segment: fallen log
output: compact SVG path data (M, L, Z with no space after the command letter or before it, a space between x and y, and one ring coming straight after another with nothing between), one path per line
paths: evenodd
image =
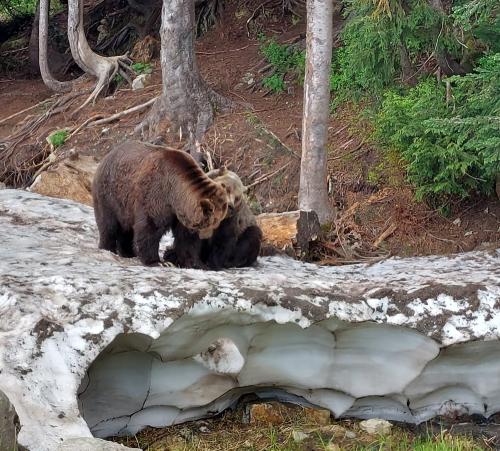
M257 216L257 222L263 233L263 237L262 255L270 255L273 248L283 252L288 255L299 258L303 257L308 253L310 243L318 238L320 230L320 226L318 218L315 212L298 210L289 212L279 213L265 213Z

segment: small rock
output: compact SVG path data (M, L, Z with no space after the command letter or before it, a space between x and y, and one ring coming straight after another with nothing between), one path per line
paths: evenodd
M368 419L370 420L361 421L359 424L360 428L369 434L386 435L390 433L392 427L391 423L385 420L381 419Z
M348 430L346 430L345 437L349 439L353 439L357 436L355 432Z
M276 425L284 423L284 418L280 409L280 403L260 403L258 404L253 404L250 406L249 417L249 422L252 424L260 423L261 424L269 424Z
M453 222L454 225L459 226L461 225L461 218L456 218Z
M89 156L81 156L76 159L61 162L40 173L28 189L29 191L52 197L69 199L92 206L92 201L91 186L93 177L98 165L94 158Z
M150 74L141 74L134 79L132 83L132 90L134 91L142 89L145 87L150 78Z
M198 428L201 433L209 433L210 431L210 429L206 426L202 426Z
M294 441L298 443L304 441L308 436L309 435L301 431L293 431L292 433L292 437Z
M306 407L308 408L304 408L304 415L306 423L315 424L321 426L328 425L330 422L330 411L326 409L312 408Z
M250 72L248 72L244 74L242 78L242 81L249 86L253 85L255 81L254 75Z
M467 237L473 235L474 232L472 231L468 231L464 233L464 236Z

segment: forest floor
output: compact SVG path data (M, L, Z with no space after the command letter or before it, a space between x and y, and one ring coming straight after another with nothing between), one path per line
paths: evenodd
M313 411L301 407L273 402L266 404L268 418L259 417L259 421L252 421L251 405L241 406L233 411L228 411L214 418L186 423L166 428L149 428L133 437L116 438L112 440L132 448L139 448L149 451L293 451L373 451L377 450L398 451L474 451L499 449L500 444L499 425L475 425L465 418L463 423L437 420L416 426L393 424L389 432L376 434L367 432L358 420L330 420L324 417L321 410Z
M361 106L350 104L339 108L330 119L328 134L329 175L332 207L338 210L338 220L324 230L325 236L315 247L312 259L324 264L343 264L359 261L360 254L367 257L383 255L410 256L462 252L476 249L500 247L500 203L497 198L479 198L451 206L449 215L445 216L414 199L414 191L405 181L404 167L398 159L380 150L371 138L370 120L363 115ZM296 210L300 166L302 111L302 88L295 83L285 94L270 94L261 88L247 89L250 80L259 81L263 58L255 34L248 37L245 23L261 2L251 0L246 2L229 2L218 24L197 41L196 48L199 66L205 80L217 91L235 101L251 105L231 113L218 115L201 146L211 154L216 166L223 164L240 175L246 185L255 184L248 195L254 213ZM485 434L481 427L471 429L476 438L452 436L459 428L443 423L433 423L433 430L395 426L389 437L368 435L359 429L358 421L337 421L321 428L312 426L301 419L300 407L281 424L259 426L243 423L241 409L215 418L158 430L150 429L133 438L121 439L122 443L151 450L225 450L248 449L262 450L369 449L474 450L495 448L499 433ZM161 77L159 60L154 60L152 77L146 88L136 91L124 86L108 97L99 99L73 116L69 112L52 117L33 133L26 136L23 146L48 147L44 140L50 132L83 124L88 118L98 115L105 117L145 102L161 93ZM38 104L53 95L39 78L29 78L23 71L0 75L0 141L12 133L17 125L31 115L44 112L45 104L4 122L4 118ZM118 121L98 127L84 127L56 151L63 156L73 149L81 155L91 155L100 158L115 144L132 137L134 128L144 118L143 112L125 116ZM267 36L274 36L278 42L289 42L304 34L304 22L293 23L272 12L257 17L256 24ZM378 247L373 245L384 232L390 232ZM15 56L25 61L26 53L20 52ZM296 431L305 433L298 442ZM357 250L354 258L348 249Z

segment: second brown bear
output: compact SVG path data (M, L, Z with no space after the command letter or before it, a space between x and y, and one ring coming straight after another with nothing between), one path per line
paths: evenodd
M164 259L180 267L215 270L234 267L244 267L251 266L256 260L260 252L262 237L262 233L256 222L255 218L244 198L245 189L239 177L234 173L223 168L209 172L208 176L225 188L227 192L230 206L227 216L209 239L201 239L178 222L173 228L174 242L173 248L166 251L164 255Z

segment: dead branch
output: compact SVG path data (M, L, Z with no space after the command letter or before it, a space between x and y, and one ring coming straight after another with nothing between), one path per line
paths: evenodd
M379 237L374 241L373 246L375 248L379 247L382 242L396 231L398 226L394 223L392 223L385 231L381 233Z
M252 45L260 45L258 44L247 44L247 45L240 48L234 49L223 50L212 52L205 52L199 51L195 52L197 56L198 55L205 55L209 56L214 55L227 53L238 52L246 49Z
M116 120L126 115L134 113L142 110L150 106L156 101L158 97L155 97L142 104L136 106L115 114L107 118L102 119L98 120L91 125L95 126L105 124Z
M108 117L103 117L103 115L99 114L89 118L80 125L74 129L71 133L69 137L70 138L80 131L85 127L90 125L95 126L106 124L114 121L126 115L134 113L146 108L151 105L156 101L157 97L151 99L144 103L135 106L128 109L112 115Z
M254 182L245 188L249 189L267 180L278 173L287 168L291 163L291 161L290 161L278 169L270 173L264 175L259 178Z

